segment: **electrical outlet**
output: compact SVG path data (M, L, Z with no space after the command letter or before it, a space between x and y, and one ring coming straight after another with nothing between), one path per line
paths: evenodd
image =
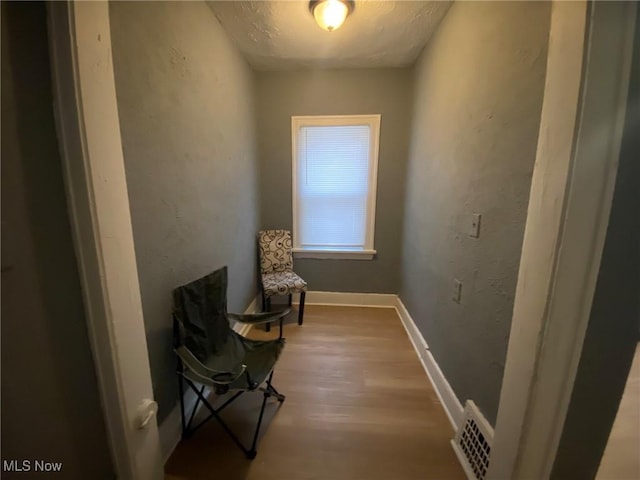
M478 238L480 232L481 214L472 214L471 217L471 223L469 232L469 236L476 238Z
M454 279L454 285L452 297L452 300L457 303L461 303L461 299L462 283L459 279Z

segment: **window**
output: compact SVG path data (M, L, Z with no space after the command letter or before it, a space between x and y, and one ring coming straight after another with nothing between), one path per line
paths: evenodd
M293 192L293 212L294 252L297 257L371 259L375 253L374 240L375 209L380 115L363 115L359 116L292 116Z

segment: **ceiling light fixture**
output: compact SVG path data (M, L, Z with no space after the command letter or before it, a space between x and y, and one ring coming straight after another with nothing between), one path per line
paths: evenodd
M355 6L354 0L311 0L309 3L309 9L313 15L318 25L325 30L330 32L335 30L343 24L346 18L353 10Z

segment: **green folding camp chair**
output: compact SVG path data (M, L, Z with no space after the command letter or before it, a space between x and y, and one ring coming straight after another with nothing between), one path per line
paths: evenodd
M285 340L282 336L282 320L289 310L248 315L227 313L226 296L228 275L226 266L206 276L174 290L174 311L173 315L174 347L178 357L177 368L179 387L183 438L190 436L211 418L215 418L250 460L255 458L257 441L267 400L272 396L281 403L286 399L272 385L274 367L284 347ZM251 446L247 449L221 418L220 412L244 393L254 391L262 392L263 400ZM280 320L280 335L277 340L261 341L247 339L231 329L230 320L254 325ZM184 401L184 382L195 392L197 399L188 419ZM217 408L213 408L204 393L207 386L217 395L229 394L229 398ZM207 408L209 414L192 428L193 419L201 403Z

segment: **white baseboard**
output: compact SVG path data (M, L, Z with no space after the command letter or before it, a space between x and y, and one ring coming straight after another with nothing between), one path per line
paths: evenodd
M463 417L463 407L454 392L429 349L426 341L418 329L409 313L399 297L397 297L396 309L406 331L421 362L448 417L454 431L456 431Z
M398 296L396 296L396 310L407 333L413 345L416 352L423 362L424 353L429 349L426 341L418 329L408 311Z
M454 431L458 429L463 416L463 407L454 392L430 351L427 350L423 365L445 410Z
M260 295L257 295L257 296L253 298L249 305L247 307L244 312L244 314L251 314L255 313L259 311L258 305L260 304L261 299Z
M178 403L172 411L159 426L159 434L163 459L165 464L177 446L182 436L182 423L180 410L180 406ZM195 404L197 397L194 392L189 389L184 394L185 411L190 412ZM251 325L236 322L233 326L232 329L241 335L245 335L250 330ZM254 313L258 311L258 307L260 300L259 294L251 302L244 312L246 314Z
M345 306L364 307L384 307L391 308L396 307L397 295L393 294L364 293L329 292L319 291L307 291L305 299L305 305ZM299 296L295 295L293 304L299 304Z
M232 328L235 332L243 336L246 336L252 326L249 324L244 324L236 321ZM260 304L261 299L260 294L254 298L246 309L245 308L244 314L251 314L255 313L259 311L258 305Z

